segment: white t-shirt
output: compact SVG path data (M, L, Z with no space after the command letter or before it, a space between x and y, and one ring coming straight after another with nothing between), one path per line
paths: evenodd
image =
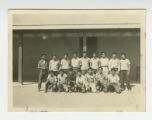
M55 75L53 76L52 77L49 73L47 80L49 80L51 82L57 82L57 79Z
M91 58L90 61L92 70L93 69L98 69L99 67L99 59L97 58Z
M123 59L125 60L121 59L120 62L120 70L129 70L129 65L131 64L129 60L130 59Z
M109 62L109 69L111 70L113 68L118 68L118 72L120 69L120 60L116 58L117 59L110 59Z
M98 72L97 72L95 77L96 77L97 82L98 81L102 81L101 82L105 80L106 80L106 76L105 75Z
M114 76L111 74L109 74L108 77L109 82L112 83L119 83L120 78L119 77L116 73Z
M100 58L99 61L100 61L100 65L101 67L104 66L104 67L107 66L108 68L109 63L109 59L107 58Z
M71 61L71 66L74 67L79 68L80 66L80 60L77 56L77 58L72 58Z
M67 75L66 74L60 75L62 74L58 74L57 78L59 83L64 84L65 84L67 79Z
M86 76L86 81L90 83L90 82L93 83L94 83L96 79L95 78L95 74L90 75L90 74L87 73L85 76Z
M90 59L88 58L83 58L83 56L80 60L81 68L81 70L87 70L89 67Z
M85 84L86 80L86 77L83 75L79 76L78 77L77 75L76 80L77 85L78 83L83 84Z
M61 69L69 69L70 67L70 60L69 59L65 60L67 59L62 59L61 62Z
M59 60L54 61L56 60L50 60L49 65L49 70L54 71L58 71L59 69Z

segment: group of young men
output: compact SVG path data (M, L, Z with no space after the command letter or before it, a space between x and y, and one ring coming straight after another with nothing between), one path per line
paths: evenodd
M101 52L100 57L97 57L97 53L93 53L93 54L92 58L87 57L87 53L83 51L83 54L81 58L78 57L77 52L74 52L73 56L71 60L68 58L68 54L66 53L61 60L58 59L56 55L53 55L51 60L49 62L49 66L46 60L47 56L46 54L42 54L40 59L38 63L39 74L38 81L38 90L40 91L43 78L46 82L45 83L45 92L47 92L49 88L52 92L84 92L82 93L89 92L99 92L103 91L105 92L114 91L117 93L121 93L127 86L128 90L131 90L129 78L128 78L130 71L130 63L129 59L126 58L126 54L125 53L121 53L121 57L119 60L117 57L117 53L112 53L111 58L112 59L108 59L105 52Z

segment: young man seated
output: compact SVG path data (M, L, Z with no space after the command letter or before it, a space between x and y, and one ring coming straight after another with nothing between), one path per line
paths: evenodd
M108 75L108 82L109 82L108 86L108 90L113 90L117 93L121 93L120 85L119 84L119 79L120 81L118 74L115 72L118 72L114 70L116 69L114 68L111 69L111 74Z
M82 71L78 71L77 73L76 82L76 88L77 92L80 92L85 93L85 85L86 79L85 75L80 72Z
M70 69L67 75L67 79L68 89L69 92L75 92L76 90L75 86L76 82L76 76L72 69Z
M96 74L96 90L99 92L103 90L105 92L107 92L107 88L108 82L106 75L103 73L103 69L104 68L100 67L99 66L98 71Z
M58 82L57 83L58 91L61 92L65 92L63 91L68 92L67 81L67 75L68 74L64 73L61 69L57 77Z
M57 90L57 79L53 72L54 71L50 71L49 76L48 74L47 80L45 84L45 92L49 91L47 90L50 89L51 89L52 92L56 92Z
M89 68L87 73L86 74L86 81L85 85L87 93L88 92L96 92L96 82L95 75L92 70L93 69Z

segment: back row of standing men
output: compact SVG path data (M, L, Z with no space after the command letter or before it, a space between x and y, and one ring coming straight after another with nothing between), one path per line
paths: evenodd
M43 69L44 72L39 73L39 88L40 88L42 80L41 80L43 75L47 69L52 72L56 75L58 75L58 74L61 69L64 73L68 73L71 68L77 75L77 72L81 70L83 73L87 71L90 67L95 74L97 74L96 73L101 66L103 70L103 73L106 77L111 71L111 69L114 69L120 77L121 83L121 87L124 88L124 83L127 83L127 87L129 90L130 86L130 83L128 78L130 71L130 60L126 58L126 54L125 53L121 53L121 57L119 60L117 57L117 53L112 53L111 58L112 59L108 59L105 52L101 52L101 54L99 58L98 58L96 53L93 53L93 54L92 58L87 57L87 53L85 52L83 52L83 56L80 58L78 57L77 52L74 52L73 56L71 60L68 58L68 54L66 53L61 60L58 59L56 55L53 55L51 60L49 62L49 66L47 63L46 58L46 54L42 54L41 59L40 59L38 64L38 68Z

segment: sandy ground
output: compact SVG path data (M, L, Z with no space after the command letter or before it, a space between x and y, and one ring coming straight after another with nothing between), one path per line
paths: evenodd
M27 109L31 108L35 108L35 110L38 108L52 108L52 111L57 111L55 110L59 108L62 112L62 110L67 109L70 111L72 110L73 111L80 110L78 109L82 108L82 111L87 109L93 111L108 111L108 108L111 108L110 111L117 110L114 108L118 108L117 111L127 111L130 109L134 110L135 112L139 104L140 94L140 85L138 84L134 84L131 91L126 90L121 93L122 94L110 93L102 93L104 92L98 93L51 93L53 92L44 93L44 83L40 92L37 91L37 84L35 83L25 83L25 85L21 86L21 85L17 83L13 83L13 106L16 108L23 108L27 110ZM96 108L96 110L93 109Z

